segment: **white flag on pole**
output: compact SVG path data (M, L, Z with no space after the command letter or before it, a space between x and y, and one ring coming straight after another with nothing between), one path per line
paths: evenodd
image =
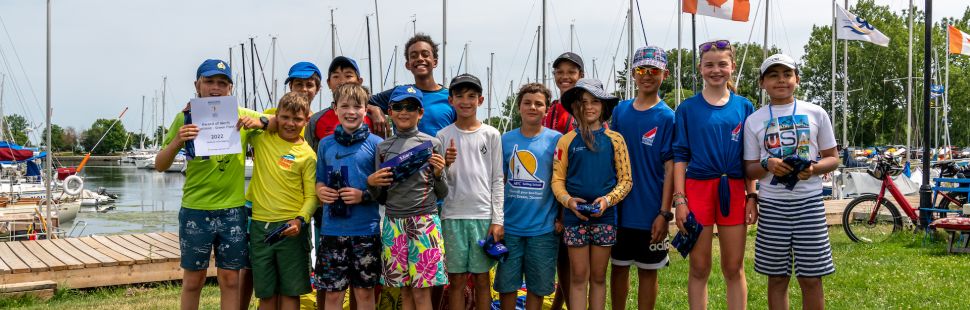
M838 10L837 23L837 39L865 41L888 48L890 39L864 19L849 12L837 5Z

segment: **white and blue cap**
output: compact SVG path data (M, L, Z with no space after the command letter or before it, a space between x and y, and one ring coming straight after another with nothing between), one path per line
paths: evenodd
M640 47L634 54L633 61L633 67L648 66L666 70L667 66L667 53L662 48L655 46Z
M795 70L796 74L798 73L798 65L795 60L791 57L787 55L783 54L774 54L764 60L760 67L760 75L763 76L767 71L771 67L775 65L782 65L788 68Z

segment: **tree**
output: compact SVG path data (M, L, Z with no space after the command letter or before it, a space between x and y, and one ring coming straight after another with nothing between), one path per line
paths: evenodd
M490 125L498 129L503 133L509 130L521 127L521 119L515 101L515 97L509 96L502 102L501 115L490 118L485 120L485 123Z
M55 124L51 124L51 145L52 143L51 149L54 151L64 151L71 150L73 143L65 141L64 136L65 133L63 128ZM45 144L47 140L47 134L46 129L42 134L40 143Z
M87 130L83 133L82 145L90 152L94 154L101 155L120 151L124 150L127 133L123 126L120 122L111 127L115 121L111 119L98 119L93 123L91 128ZM95 148L95 144L104 134L105 136L100 145ZM107 129L111 128L110 133Z
M61 143L66 146L68 150L74 151L76 153L81 152L78 148L78 142L80 139L80 135L74 127L67 127L64 131Z
M25 146L29 146L30 142L26 132L29 126L27 120L22 116L17 114L13 114L4 117L4 122L2 130L3 131L2 136L12 140L12 142Z

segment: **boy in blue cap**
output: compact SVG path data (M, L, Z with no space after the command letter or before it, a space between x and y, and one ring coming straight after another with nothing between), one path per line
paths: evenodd
M668 265L668 248L667 237L669 222L673 217L670 204L672 192L671 172L673 167L671 146L674 127L674 113L659 96L659 89L667 75L667 54L660 47L650 46L638 49L634 55L634 82L637 88L637 97L620 102L612 114L611 129L621 134L626 142L631 165L631 173L634 186L629 194L618 206L618 221L617 239L611 253L612 269L610 285L613 309L625 309L629 287L630 267L635 266L638 271L637 309L654 309L658 288L657 271Z
M438 46L427 34L419 33L408 40L405 46L405 68L413 74L415 83L412 85L423 93L422 107L424 114L418 126L418 130L433 137L437 135L439 130L455 122L457 118L456 112L448 100L450 90L435 82L433 72L438 63ZM392 89L371 96L369 104L377 106L384 111L388 110L389 105L392 101Z
M413 169L399 167L398 180L390 167L379 169L368 177L368 192L385 206L385 214L381 223L382 259L382 284L386 287L401 287L404 309L432 309L431 288L448 284L448 278L445 268L443 240L437 202L448 195L448 188L445 182L445 160L442 156L443 146L439 139L419 131L417 127L424 114L421 102L423 93L414 86L398 86L392 92L390 104L391 118L397 128L397 134L378 144L375 159L375 168L403 153L409 153L428 142L432 153L426 163L417 162Z
M181 303L181 309L197 309L202 288L205 282L210 257L214 249L218 270L217 277L221 292L220 302L223 309L240 308L239 270L249 266L247 236L247 213L244 206L244 153L197 157L188 160L179 218L179 235L181 247L181 266L184 270ZM222 60L210 59L203 62L197 70L195 86L198 97L230 96L233 84L231 68ZM190 112L188 103L184 110L176 115L164 140L165 146L155 158L156 171L166 171L186 141L194 140L200 131L197 125L185 123L185 114ZM275 119L241 107L237 109L241 117L250 117L252 121L260 122L262 128L275 128ZM244 129L239 132L242 144L247 145L250 130Z

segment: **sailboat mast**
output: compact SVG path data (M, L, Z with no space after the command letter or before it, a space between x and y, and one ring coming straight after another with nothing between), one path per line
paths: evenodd
M541 30L541 34L542 38L541 43L542 46L541 51L541 61L538 62L538 64L541 68L541 82L543 85L547 85L547 71L545 61L547 57L546 53L547 49L547 0L542 0L542 14L541 21L542 25Z
M144 151L144 127L145 105L145 97L143 94L142 98L141 117L140 130L139 132L141 136L140 141L140 149Z
M53 177L52 154L50 153L51 139L51 115L52 111L51 104L51 15L51 8L52 0L47 0L47 6L46 15L47 19L46 36L46 109L46 129L47 133L45 141L48 152L48 157L45 163L46 177L44 179L46 195L46 218L51 220L52 214L52 190L51 186ZM48 231L48 239L50 239L50 231Z
M490 55L490 62L488 80L488 94L487 119L491 119L492 103L492 96L494 69L494 51Z
M633 78L633 65L634 43L635 33L633 29L633 20L634 0L629 1L628 19L627 17L628 25L628 53L626 69L627 73L625 77L626 81L626 88L624 93L627 98L633 98L633 91L634 87Z
M765 0L764 36L763 46L763 50L764 58L767 59L769 55L768 45L769 25L770 0ZM760 106L766 106L766 93L763 89L759 89L758 93L759 95Z
M366 27L367 35L367 45L368 63L369 89L373 92L375 91L373 87L373 72L371 46L371 39L369 19L369 14L365 18ZM380 72L380 69L377 71Z
M242 64L242 75L243 93L242 91L243 99L243 107L248 108L248 91L247 87L246 74L245 47L244 43L240 43L241 59L240 63Z
M166 92L167 76L163 76L163 85L161 93L161 99L162 105L161 107L162 131L163 136L165 136L167 127L166 126L166 100L165 102Z
M442 65L441 69L442 75L442 79L441 83L444 85L448 85L447 76L447 19L447 0L443 0L442 13L442 24L443 28L442 39Z
M837 8L836 0L832 0L832 23L831 30L832 28L831 39L831 81L830 79L831 90L830 94L831 98L831 115L833 124L833 128L838 122L838 115L836 109L836 91L835 87L836 75L836 63L837 59L836 48L836 37L837 17L836 6ZM843 148L848 146L844 139L840 142Z
M925 219L929 217L927 209L931 208L932 204L931 198L930 171L929 132L928 127L930 123L930 79L931 75L930 68L930 54L928 51L932 50L932 0L925 0L924 45L923 86L923 144L922 169L922 176L920 190L920 219ZM920 227L926 227L927 223L921 220Z
M330 10L331 22L331 45L332 59L336 58L336 30L334 20L334 14L333 14L335 9L331 8Z
M847 69L848 55L848 40L844 40L843 48L844 46L843 55L843 107L842 105L843 114L842 131L843 143L848 144L847 136L848 108L849 101L848 94L848 73ZM845 0L845 7L847 11L849 8L848 0Z
M906 99L907 107L907 118L906 137L907 155L905 160L908 164L912 157L913 144L912 141L912 91L913 83L912 79L913 75L913 9L913 0L910 0L908 9L909 31L908 36L907 81L907 95Z
M275 76L276 48L277 37L273 36L271 39L271 75L270 73L271 82L273 86L271 92L271 104L277 102L277 80Z
M677 1L678 8L677 11L678 16L677 17L678 26L677 27L677 53L676 76L676 81L675 100L674 107L676 108L682 100L681 96L682 82L682 67L681 65L684 54L682 50L682 27L683 7L682 9L683 1Z
M392 67L394 68L392 71L393 81L392 85L396 86L397 84L397 63L398 47L396 44L394 48L393 59L393 63Z
M380 91L384 91L384 75L382 61L381 36L380 34L379 11L377 3L377 0L374 0L374 4L376 27L377 40L378 68L379 85ZM376 93L379 90L372 89L371 91Z

